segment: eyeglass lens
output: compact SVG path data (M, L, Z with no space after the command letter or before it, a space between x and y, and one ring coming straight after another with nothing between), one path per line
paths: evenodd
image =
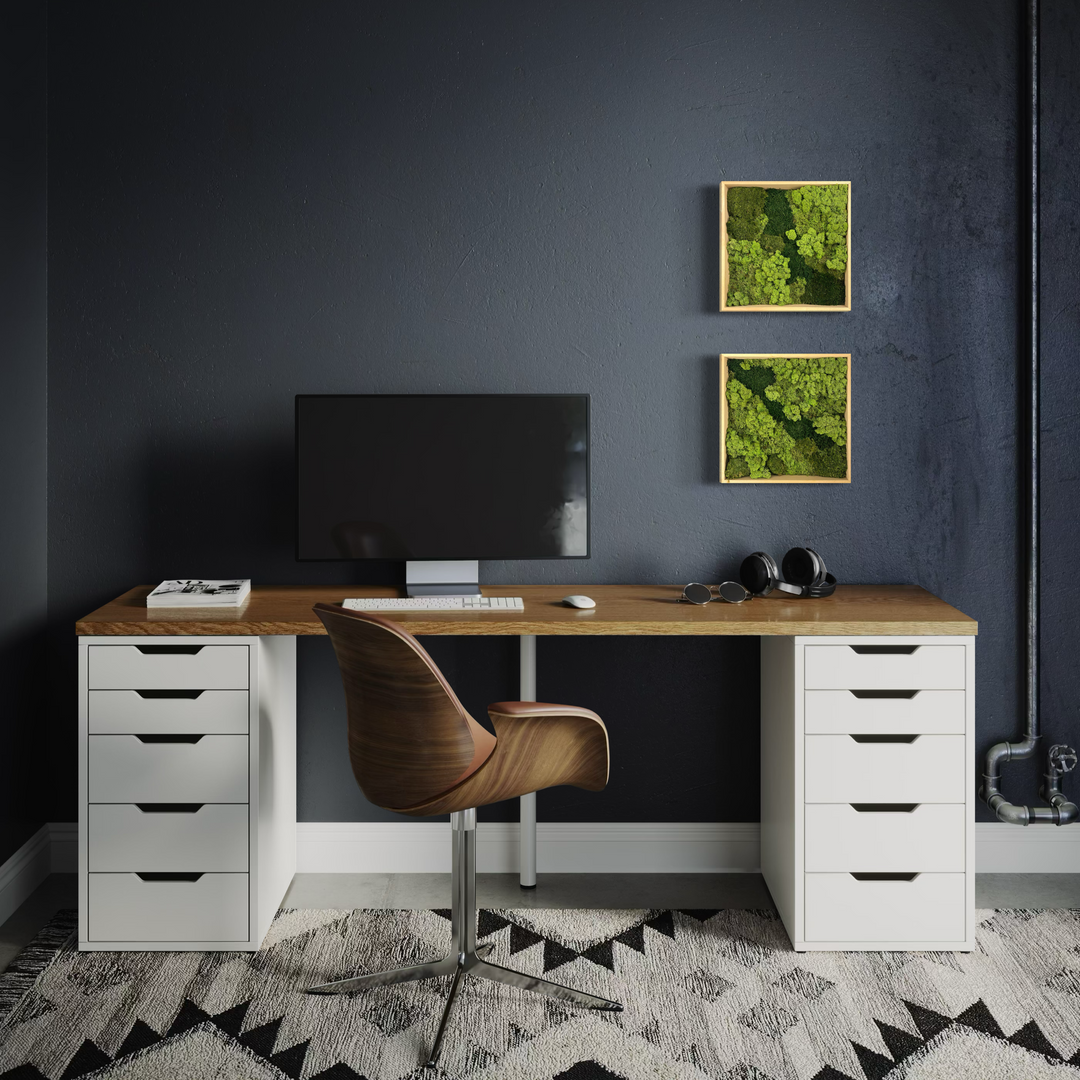
M731 581L726 581L719 585L718 590L720 598L730 603L741 603L750 598L752 594L739 582Z
M683 597L688 601L695 604L702 605L709 603L713 598L713 594L710 587L699 583L691 583L686 585L683 591Z

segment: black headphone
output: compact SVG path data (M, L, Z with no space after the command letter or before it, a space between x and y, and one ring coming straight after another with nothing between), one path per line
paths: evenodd
M835 576L827 571L824 561L813 549L796 547L788 551L782 561L782 577L774 559L768 553L756 552L744 559L740 567L740 579L744 587L753 595L764 596L776 590L799 597L822 598L833 594L837 584Z

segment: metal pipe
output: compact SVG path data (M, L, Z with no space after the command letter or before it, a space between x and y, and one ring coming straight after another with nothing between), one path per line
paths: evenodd
M1030 232L1029 237L1030 275L1030 306L1027 324L1027 344L1029 352L1029 403L1024 426L1030 449L1030 467L1026 479L1028 518L1025 539L1027 571L1026 590L1027 637L1026 648L1026 715L1023 739L995 744L986 754L981 795L1000 820L1021 826L1036 823L1066 824L1077 820L1080 810L1060 792L1060 778L1065 769L1058 769L1054 751L1068 748L1052 748L1042 794L1051 804L1048 808L1011 804L1000 792L1000 766L1034 756L1040 739L1039 708L1040 497L1040 364L1039 341L1040 317L1039 242L1039 0L1028 0L1027 18L1030 104L1029 115Z

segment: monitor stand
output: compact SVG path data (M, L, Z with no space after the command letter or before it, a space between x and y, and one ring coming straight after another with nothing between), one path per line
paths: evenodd
M478 560L460 560L456 561L406 561L406 592L409 597L456 595L480 596L481 592L478 583Z

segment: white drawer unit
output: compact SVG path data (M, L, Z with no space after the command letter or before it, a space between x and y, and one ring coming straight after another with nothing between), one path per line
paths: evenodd
M805 868L807 872L963 872L965 868L965 808L963 803L948 804L877 802L850 804L810 804L805 807Z
M965 757L966 741L964 735L806 735L804 745L805 803L963 802L966 783Z
M82 636L79 641L80 801L79 860L79 948L86 950L257 950L295 871L295 637L232 637L224 643L202 636Z
M937 636L763 637L761 676L762 745L761 870L796 950L971 950L974 946L974 636Z
M88 740L88 768L89 802L94 803L248 803L249 749L247 735L89 735Z
M899 943L938 943L939 948L952 948L965 938L965 873L928 873L911 876L857 875L850 873L807 873L805 890L806 930L808 940L828 942L830 946L863 945L875 949L888 948Z
M249 689L249 646L245 644L207 644L203 641L178 643L147 639L136 644L88 645L88 686L90 690L137 689Z
M961 690L930 690L864 689L860 690L808 690L805 694L805 733L810 734L846 734L852 732L868 734L964 734L966 729L965 692Z
M249 940L249 880L247 874L231 873L178 874L90 873L88 885L88 940L95 942L127 943L129 948L139 943L182 942L189 948L214 948L226 943L235 944Z
M849 644L814 644L805 646L805 689L837 689L848 690L871 689L965 690L965 647L960 644L923 644L904 642L861 641Z
M249 855L248 804L208 804L163 802L135 804L90 804L88 819L88 856L90 872L247 872Z
M247 690L206 690L146 689L140 690L90 690L88 696L89 734L135 734L158 733L191 734L249 734L249 698Z

